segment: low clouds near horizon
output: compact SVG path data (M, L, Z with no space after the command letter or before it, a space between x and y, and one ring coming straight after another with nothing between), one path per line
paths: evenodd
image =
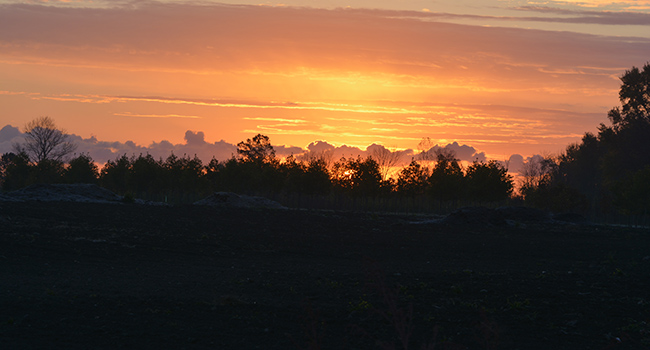
M89 154L99 165L124 155L131 156L137 156L141 154L150 154L156 159L165 159L172 154L179 156L197 156L206 164L213 158L223 162L237 155L237 146L222 140L215 142L206 142L204 131L197 131L187 130L184 135L184 143L174 144L166 140L158 142L153 142L147 146L139 145L132 141L121 142L113 141L102 141L93 136L85 139L75 134L70 134L70 140L77 145L76 154ZM396 149L373 143L364 149L346 145L336 146L325 141L313 141L305 149L293 146L273 145L277 156L284 158L292 155L299 160L306 160L312 157L319 157L324 156L332 161L338 161L341 157L351 158L371 156L386 149L399 155L399 161L398 166L405 166L413 159L417 159L421 151L410 149ZM440 149L453 151L457 158L464 162L487 161L488 159L484 153L471 146L454 142L445 145L431 144L426 152L431 155ZM23 133L16 127L7 124L0 131L0 154L12 152L16 143L22 143L24 139ZM519 172L524 163L533 157L525 158L518 154L512 154L508 160L497 159L500 163L508 165L510 172L515 173Z
M442 146L456 140L495 157L516 153L529 155L560 150L606 120L606 112L617 103L618 76L633 66L643 64L649 57L650 38L494 26L506 20L503 16L475 17L471 9L456 16L476 19L467 23L451 23L443 12L354 9L324 9L185 2L139 1L123 7L82 8L20 4L0 5L0 73L3 77L0 99L4 123L19 125L39 115L49 114L63 125L74 125L74 133L87 137L96 133L98 138L143 143L163 139L182 144L184 130L202 130L231 144L257 133L268 135L279 144L306 145L315 140L365 147L380 142L404 149L415 147L421 136L429 136ZM520 7L509 11L540 18L526 20L568 21L609 21L608 30L627 22L639 30L648 27L648 13L567 12L550 8ZM160 149L172 147L161 143Z

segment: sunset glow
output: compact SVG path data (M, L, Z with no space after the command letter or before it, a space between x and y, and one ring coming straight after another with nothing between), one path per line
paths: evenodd
M618 104L619 77L632 66L640 66L650 60L650 1L549 1L542 7L531 1L322 1L318 7L310 1L286 1L282 5L243 1L139 1L50 1L5 1L0 7L0 126L20 127L38 116L48 115L69 132L82 138L146 146L166 140L173 145L189 143L185 132L203 133L206 142L222 141L231 145L259 133L269 136L273 144L304 149L314 141L364 148L374 143L404 149L414 149L424 136L442 145L456 141L502 161L513 154L530 155L558 152L607 121L606 112ZM10 149L9 140L0 140L3 153ZM109 152L97 156L114 158Z

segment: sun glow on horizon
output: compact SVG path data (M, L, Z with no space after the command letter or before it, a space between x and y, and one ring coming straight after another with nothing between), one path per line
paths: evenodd
M484 6L480 16L461 5L441 2L438 8L425 11L409 2L399 6L385 1L375 9L365 8L361 0L349 9L321 9L289 2L286 6L251 6L232 0L230 5L208 1L200 4L187 1L143 1L134 6L110 5L102 1L91 4L5 4L0 12L0 54L2 122L19 126L39 115L49 115L78 135L96 135L100 140L131 141L141 145L184 142L183 132L197 129L212 138L234 144L258 133L269 135L275 144L305 147L318 140L364 149L373 144L390 144L399 149L414 149L423 136L441 143L458 141L490 154L532 154L560 149L607 120L606 111L617 104L618 78L627 68L647 61L650 38L619 37L550 30L529 30L508 26L492 26L500 9L509 16L534 14L565 21L567 16L563 9L532 7L520 0L516 7ZM604 23L639 20L624 13L587 12L571 6L571 14L589 16ZM468 23L450 23L451 17Z

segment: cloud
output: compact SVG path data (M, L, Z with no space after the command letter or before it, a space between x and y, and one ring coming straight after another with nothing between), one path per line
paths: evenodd
M210 143L205 140L205 133L201 131L186 130L184 137L185 143L174 144L166 140L152 143L146 146L138 145L132 141L121 142L109 141L101 141L94 137L86 138L73 134L69 135L71 141L77 145L76 154L88 154L97 162L101 164L125 155L130 156L137 156L141 154L149 154L158 159L165 159L173 153L178 156L198 156L206 165L213 157L220 161L224 161L237 155L237 146L222 140L217 142ZM13 151L13 144L25 141L23 135L18 128L7 125L0 130L0 154ZM299 147L280 145L273 145L277 156L283 158L291 155L298 156L307 151Z
M173 153L177 156L187 156L192 157L196 155L206 164L214 157L218 160L224 161L236 155L237 146L222 140L212 143L205 141L205 134L201 131L196 132L189 130L184 135L185 143L178 144L174 144L166 140L158 142L153 142L147 146L139 145L132 141L120 142L100 141L96 137L85 138L72 134L71 139L77 146L77 153L84 153L88 154L97 162L102 164L109 160L113 160L124 155L129 156L137 156L141 154L149 154L158 159L165 159Z
M506 28L486 28L434 22L419 23L407 16L431 18L467 15L358 9L340 10L323 10L303 8L255 6L167 4L144 1L134 8L84 9L21 5L4 5L0 14L0 42L5 49L4 58L44 64L62 64L130 70L189 72L199 75L216 75L234 72L243 75L277 75L286 77L307 76L313 79L346 79L352 84L363 79L371 79L380 84L418 84L418 75L410 75L424 67L441 67L429 72L439 76L450 76L458 72L460 67L447 60L473 47L472 67L497 57L483 53L500 52L500 57L527 58L526 62L546 64L553 58L539 37L550 37L554 46L561 46L573 52L594 50L594 44L621 45L620 38L612 39L564 33L557 37L547 32ZM579 17L583 22L595 18L603 21L647 24L648 13L594 13ZM573 20L558 17L513 18L514 20L558 21ZM365 71L393 72L382 77L355 73ZM342 62L352 71L339 71ZM521 10L533 11L541 9L530 7Z
M435 159L435 152L441 149L452 151L459 160L468 162L479 161L479 162L487 160L486 156L484 152L478 152L475 148L465 144L461 145L457 142L453 142L444 146L441 146L437 144L426 151L429 159Z
M202 131L196 132L194 132L190 130L187 130L184 137L187 145L196 145L201 146L206 144L205 137L204 133Z
M114 113L115 116L133 117L138 118L174 118L195 119L199 119L202 117L196 116L185 115L169 114L139 114L127 112L122 112L124 113Z
M10 125L5 125L0 131L0 154L4 153L13 152L13 146L15 143L22 142L23 138L22 134L18 128Z
M333 151L336 147L335 146L330 144L325 141L317 141L310 143L307 147L308 151L316 153Z
M12 125L7 125L0 129L0 142L8 142L16 138L21 136L22 134L19 129L19 128L11 126Z
M177 156L198 156L206 165L213 157L219 161L225 161L237 155L237 146L222 140L217 142L206 142L204 131L197 131L187 130L184 135L184 143L175 144L165 140L153 142L146 146L139 145L132 141L121 142L111 141L100 141L96 137L84 138L74 134L70 134L70 140L78 146L74 156L81 153L90 155L100 166L110 160L114 160L124 155L128 157L150 154L156 159L166 160L172 153ZM301 161L307 161L314 158L323 159L330 163L338 161L342 158L350 159L360 157L365 158L385 150L399 155L399 162L394 166L398 168L408 165L412 159L417 159L419 151L411 149L398 149L374 143L364 148L342 144L339 146L320 140L312 142L304 149L299 147L282 145L273 145L278 157L283 158L292 155ZM457 158L466 163L489 160L484 152L480 152L474 147L456 142L452 142L443 146L437 144L429 148L428 153L432 156L438 148L453 151ZM23 135L18 128L7 125L0 130L0 154L13 151L13 144L23 142ZM516 174L520 172L525 163L541 159L539 155L525 158L518 154L512 154L507 162L500 161L504 166L508 166L510 173Z
M560 5L572 5L585 8L601 8L624 9L644 8L647 9L650 5L650 1L644 0L553 0L550 2Z
M524 158L522 155L518 154L514 154L509 157L509 158L507 162L507 165L509 172L514 173L520 173L524 165Z
M314 139L362 147L374 143L397 144L401 148L412 147L425 134L443 144L452 139L494 153L497 148L530 146L516 152L528 154L571 142L606 119L606 110L616 103L617 77L632 65L646 62L650 43L648 38L611 36L446 23L450 20L476 19L481 24L490 24L491 17L416 11L322 9L228 5L194 1L179 3L140 1L108 8L0 4L0 74L8 81L25 82L5 89L0 97L27 121L37 111L55 108L63 125L76 125L79 134L113 129L110 139L127 140L113 125L116 119L139 133L128 136L140 143L164 138L181 142L173 134L185 130L217 130L231 142L247 134L261 132L288 145L305 145ZM612 23L645 23L647 15L586 10L568 11L529 6L512 12L525 15L511 17L519 21L571 21L577 18ZM177 147L160 143L159 150ZM494 15L494 20L510 20Z
M517 17L511 18L512 20L561 23L591 24L612 25L627 25L650 26L650 13L625 11L606 11L582 10L577 10L540 6L523 6L521 7L513 8L520 11L535 12L546 14L554 14L562 17Z

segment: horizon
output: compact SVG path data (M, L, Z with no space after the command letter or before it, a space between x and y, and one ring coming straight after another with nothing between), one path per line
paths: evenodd
M0 126L20 127L39 116L50 116L62 127L85 143L100 142L128 145L134 149L176 149L180 145L234 145L259 133L269 136L275 147L295 151L316 144L363 150L374 144L397 150L416 150L420 140L428 136L434 144L465 146L489 159L506 160L513 155L529 156L558 153L607 121L607 111L618 104L619 77L633 66L643 66L650 56L650 22L650 1L617 1L549 2L547 6L539 6L529 1L407 2L336 1L321 2L319 8L307 1L288 1L282 6L256 6L247 1L171 1L113 2L13 1L0 5L0 71L5 78L0 90L3 109ZM99 161L114 159L122 149L113 147L116 152L103 152Z
M171 155L197 157L206 165L214 158L221 162L225 162L232 158L237 156L237 143L229 143L223 140L213 143L205 141L205 135L201 132L195 132L188 130L185 134L183 143L173 144L168 141L154 142L149 145L138 145L131 141L121 142L97 140L93 137L85 139L75 134L68 134L68 140L76 145L76 150L67 158L74 158L78 155L84 154L89 155L98 166L104 166L109 160L113 161L123 156L129 157L149 154L155 158L164 160ZM282 161L291 156L300 161L308 160L311 156L324 157L331 161L338 161L343 157L348 159L352 158L373 156L374 152L387 150L398 155L398 160L393 168L398 169L409 164L411 160L418 157L423 149L392 149L376 143L363 148L345 145L337 146L319 140L303 148L272 144L278 158ZM452 151L463 164L468 164L474 161L488 161L485 153L467 145L460 145L456 141L445 145L427 144L425 153L432 154L437 148L442 148ZM24 143L24 133L17 127L9 125L0 128L0 154L15 152L15 145ZM525 159L520 155L516 154L507 159L501 159L499 163L513 162L513 172L518 172L524 162L529 161L531 157Z

